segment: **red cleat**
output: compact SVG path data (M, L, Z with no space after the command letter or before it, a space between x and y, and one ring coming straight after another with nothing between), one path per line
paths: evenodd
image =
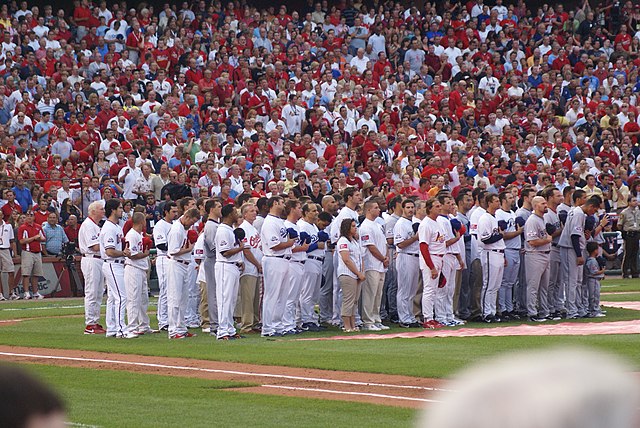
M85 327L84 334L90 335L97 334L104 334L107 332L98 324L94 324L92 325L88 325Z

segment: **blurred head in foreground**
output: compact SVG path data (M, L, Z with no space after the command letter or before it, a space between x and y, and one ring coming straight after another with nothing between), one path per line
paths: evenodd
M0 422L0 427L25 428L65 428L65 411L63 402L53 390L24 370L16 366L10 366L0 365L0 372Z
M422 415L418 426L432 428L634 428L640 427L638 376L614 357L584 350L551 350L502 357L465 372L445 387L448 391L435 398L443 403L433 404Z

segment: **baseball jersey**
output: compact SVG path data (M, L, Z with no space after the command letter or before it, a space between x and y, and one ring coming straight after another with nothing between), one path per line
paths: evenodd
M258 262L261 262L263 256L260 235L258 231L252 224L245 220L239 226L245 231L245 236L243 243L245 249L249 249ZM257 267L243 256L245 267L241 276L244 275L259 276Z
M522 217L525 221L532 215L532 211L529 210L523 207L520 208L515 211L515 216L518 217Z
M545 221L543 217L541 217L534 213L529 218L526 222L524 227L525 245L525 251L530 252L548 252L551 248L551 243L536 247L533 246L528 242L539 239L545 239L548 235L546 231Z
M276 216L269 214L265 219L262 226L260 234L261 243L262 247L262 251L265 256L274 256L291 255L291 247L278 250L271 249L281 243L284 243L288 241L288 233L283 220Z
M114 249L118 251L123 251L124 241L123 231L119 224L116 224L107 219L104 224L99 234L100 244L100 251L102 259L106 261L124 261L124 257L111 257L106 254L106 249Z
M455 238L449 217L445 215L439 215L436 221L440 225L445 237L445 242ZM460 254L457 240L456 243L446 247L446 254Z
M563 212L563 211L568 213L572 208L572 207L568 205L563 202L564 203L559 204L556 211L558 213Z
M385 234L387 239L392 239L390 240L395 241L395 235L394 228L398 221L401 217L395 214L393 214L387 218L385 223Z
M187 231L179 218L172 224L167 237L168 256L173 259L185 262L191 262L192 258L192 254L189 252L179 255L175 255L184 248L187 241Z
M199 235L197 240L194 245L193 254L194 261L199 264L197 272L197 276L196 280L198 283L202 282L206 282L206 276L204 267L203 262L205 258L204 241L204 233Z
M345 236L338 238L337 245L337 250L341 253L348 252L350 258L354 263L358 271L362 271L362 251L359 243L357 239L349 240ZM346 275L357 279L357 275L352 272L346 265L343 260L341 254L338 258L337 276Z
M545 226L548 223L553 224L556 228L556 230L559 230L562 226L557 213L550 208L549 207L547 211L544 215ZM553 246L557 246L560 238L560 236L557 236L553 238L552 242Z
M471 244L470 225L468 216L457 211L456 217L466 229L464 236L462 240L462 246L463 250L471 249Z
M469 220L471 240L471 261L478 259L480 256L480 246L478 240L478 236L477 232L479 219L486 211L483 207L477 206L470 215Z
M395 224L393 231L393 236L394 244L398 253L419 254L419 243L420 242L416 241L406 247L402 249L398 248L397 245L407 240L412 238L415 234L413 230L413 225L412 221L404 217L400 217Z
M481 242L496 233L500 233L497 220L495 217L488 212L485 212L480 218L478 222L477 232L479 249L488 250L505 250L505 246L504 239L500 239L499 241L488 244Z
M100 255L100 250L96 251L89 248L100 243L100 228L91 218L87 218L81 225L78 234L78 243L80 252L84 255ZM0 247L4 248L4 233Z
M127 233L125 237L125 241L128 245L132 256L143 252L143 246L142 241L143 237L141 233L137 232L132 227ZM145 271L149 269L149 257L142 257L144 258L137 259L125 258L125 266L132 266L140 269Z
M301 251L295 252L292 251L292 256L291 260L298 261L306 261L307 257L306 252ZM287 229L291 228L295 230L299 234L299 230L297 224L293 223L288 220L284 220L284 224ZM292 249L300 246L304 244L300 240L299 235L296 239L294 247Z
M512 211L506 211L501 209L497 209L495 215L497 221L501 220L507 222L507 227L505 232L516 232L516 226L515 222L516 214ZM521 249L521 240L522 242L520 235L510 239L504 239L506 249Z
M439 223L429 217L425 217L421 223L418 229L419 243L426 243L429 247L429 251L431 255L442 255L446 254L446 242L444 233ZM423 257L419 257L421 269L429 269Z
M203 241L203 245L204 253L205 257L215 259L216 255L215 248L215 239L216 233L219 223L212 219L208 219L206 223L205 223L203 235L204 235Z
M229 257L224 256L223 252L237 248L236 239L232 228L224 223L220 223L217 230L215 239L216 251L216 261L221 262L238 263L243 261L241 252L235 254Z
M297 224L300 232L305 232L311 236L311 244L318 243L318 233L319 231L316 225L307 222L303 219L300 219ZM311 255L317 257L324 257L325 251L324 249L319 249L319 248L307 253L307 255Z
M572 248L571 236L575 235L579 236L579 240L580 250L583 251L586 246L586 240L584 234L584 227L586 215L580 206L571 209L567 215L567 219L558 244L561 247L568 248Z
M332 243L336 243L340 236L340 225L344 219L351 218L355 220L358 225L358 216L357 212L346 206L341 209L341 210L337 216L333 221L331 225L331 233L330 235Z
M2 221L2 225L0 227L0 249L9 249L10 247L11 240L14 240L14 230L12 225L7 223L0 219ZM99 226L98 231L99 233Z
M365 219L360 226L360 238L363 254L364 268L365 272L370 270L380 272L384 272L387 270L384 266L383 262L374 257L370 250L366 247L375 246L382 255L386 256L387 245L386 238L382 226L375 221Z
M167 240L168 234L171 228L172 224L163 219L161 219L155 226L153 229L153 234L154 242L158 256L163 256L167 255L167 252L158 248L157 249L158 245L167 244L168 242Z

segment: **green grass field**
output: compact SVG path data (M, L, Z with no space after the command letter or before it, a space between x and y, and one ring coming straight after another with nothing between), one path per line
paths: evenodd
M53 299L41 301L0 302L0 345L25 346L187 358L284 366L445 378L470 365L512 351L564 346L578 346L597 349L620 355L640 371L640 335L628 334L581 336L537 336L393 339L383 340L299 341L297 336L268 341L254 334L235 342L220 342L205 334L183 341L169 341L165 334L149 335L133 340L119 340L82 334L84 323L83 299ZM209 415L216 415L216 422L224 426L296 426L304 423L311 426L371 426L381 424L397 426L411 425L416 411L378 405L260 395L234 392L233 387L244 386L223 382L111 371L37 365L26 365L35 373L55 386L65 397L69 406L69 420L75 423L115 427L202 426L211 420ZM602 300L617 301L640 301L640 280L614 279L603 281ZM640 319L640 311L607 307L607 317L573 322L605 322ZM330 336L342 333L335 329L303 337ZM496 327L482 324L469 324L474 328ZM408 331L395 327L390 332ZM14 323L6 320L23 320ZM517 325L513 322L503 325Z

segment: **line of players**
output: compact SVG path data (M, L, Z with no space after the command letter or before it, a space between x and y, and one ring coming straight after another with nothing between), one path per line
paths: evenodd
M497 195L478 190L460 192L455 199L446 191L427 201L398 196L389 201L388 212L380 214L384 200L363 201L359 190L348 187L340 197L325 196L321 207L307 200L285 200L277 195L262 202L260 217L256 205L248 203L239 208L215 198L203 201L198 208L191 197L164 204L163 217L153 228L159 284L158 319L159 330L167 330L170 338L180 339L193 336L187 328L201 327L222 341L240 338L239 332L260 331L263 336L270 337L324 329L322 323L341 324L342 305L337 244L343 220L357 221L362 257L362 277L357 322L364 330L377 331L388 329L382 322L385 318L404 327L437 328L464 324L466 319L490 322L526 317L539 322L551 319L603 316L599 309L599 283L584 273L586 241L595 241L609 219L594 220L603 202L598 196L586 197L584 190L558 190L551 186L537 193L531 187L521 190L521 207L514 211L516 191L507 190ZM110 337L134 338L146 333L153 333L147 313L151 239L145 236L146 220L144 213L134 213L131 228L125 236L119 222L122 216L122 203L113 200L92 202L87 220L80 226L79 241L85 285L86 334L105 334ZM107 288L106 330L99 324L100 306L105 283Z

